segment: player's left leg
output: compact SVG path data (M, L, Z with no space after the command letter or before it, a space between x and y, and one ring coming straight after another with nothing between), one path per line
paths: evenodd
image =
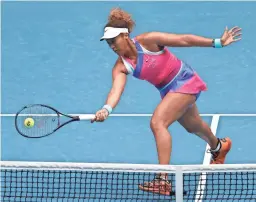
M228 138L219 139L215 137L210 128L202 119L198 111L196 104L193 104L186 112L178 121L189 133L191 133L195 134L204 140L209 144L211 148L210 152L212 153L212 157L211 164L223 164L225 161L226 156L229 151L230 151L232 143L230 139L231 138L226 137Z

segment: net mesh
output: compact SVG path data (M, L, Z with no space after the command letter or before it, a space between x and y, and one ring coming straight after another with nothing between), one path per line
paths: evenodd
M213 169L210 167L196 166L180 166L139 165L117 164L77 164L71 163L67 164L53 163L46 164L42 163L11 162L1 162L1 201L13 201L17 202L30 201L28 202L49 201L177 201L182 197L182 201L256 201L256 165L244 165L239 168L236 164L232 167L218 166ZM138 185L151 180L160 172L168 173L168 178L171 182L173 191L170 196L143 191L138 188ZM181 174L183 181L177 182L178 168L182 170ZM178 189L181 196L175 196Z

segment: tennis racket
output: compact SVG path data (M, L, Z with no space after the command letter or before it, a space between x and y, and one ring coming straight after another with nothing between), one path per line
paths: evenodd
M20 110L16 113L15 120L15 126L18 133L25 137L30 138L41 138L52 134L64 126L72 122L84 120L91 120L96 116L94 115L89 115L73 116L65 114L60 112L54 108L53 107L41 104L32 104L34 105L29 105L25 106Z

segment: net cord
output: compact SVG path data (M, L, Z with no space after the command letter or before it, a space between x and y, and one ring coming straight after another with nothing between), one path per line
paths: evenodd
M202 165L170 165L148 164L136 164L114 163L85 163L63 162L39 162L17 161L0 161L0 169L32 169L39 170L37 169L44 170L82 170L97 171L95 170L102 171L117 171L124 172L122 171L133 172L157 172L176 173L179 169L184 173L217 172L225 172L229 171L233 172L250 171L256 171L256 164L236 164Z

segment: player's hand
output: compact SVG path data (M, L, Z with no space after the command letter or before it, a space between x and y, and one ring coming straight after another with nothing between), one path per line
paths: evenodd
M236 26L231 29L229 31L227 26L221 38L221 40L222 46L226 46L232 44L230 43L236 42L240 40L241 40L241 35L242 35L241 31L242 29L240 27Z
M94 121L98 122L102 122L107 118L109 114L107 110L106 109L102 109L98 111L97 111L95 115L94 119L91 120L91 123L96 122Z

